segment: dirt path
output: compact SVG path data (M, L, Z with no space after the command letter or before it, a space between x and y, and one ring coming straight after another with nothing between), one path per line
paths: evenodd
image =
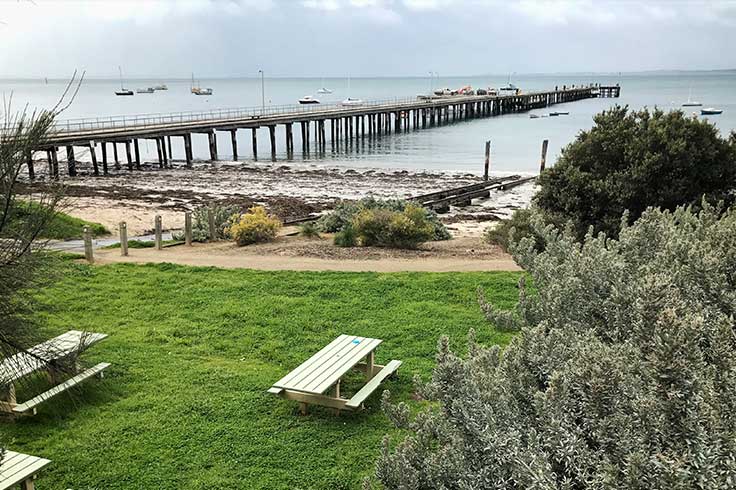
M369 248L357 248L345 249L334 247L326 240L312 240L289 238L272 243L247 247L237 247L231 243L196 244L192 247L181 246L169 247L159 251L152 249L130 249L128 257L122 257L117 249L95 251L95 261L100 264L125 262L138 263L172 263L196 266L211 266L225 268L244 268L262 270L331 271L362 271L385 272L415 271L436 272L501 271L516 271L520 270L511 257L497 248L469 238L433 243L423 249L415 251L403 251Z

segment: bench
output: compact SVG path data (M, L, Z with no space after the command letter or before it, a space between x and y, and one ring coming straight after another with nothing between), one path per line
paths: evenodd
M50 460L11 451L7 451L5 457L0 465L0 490L6 490L12 488L17 485L20 485L21 490L34 490L34 480L38 472L50 464Z
M385 366L374 376L370 380L366 385L347 401L346 408L350 408L355 409L361 407L363 403L379 386L382 381L397 371L402 362L397 360L392 360Z

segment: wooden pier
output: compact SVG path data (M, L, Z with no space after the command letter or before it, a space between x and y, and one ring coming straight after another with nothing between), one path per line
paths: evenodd
M218 161L217 131L230 133L231 150L235 160L240 155L236 135L239 130L251 131L252 158L258 160L257 129L267 127L270 144L270 159L275 161L277 153L277 128L282 125L284 134L283 141L289 159L294 153L294 125L301 134L301 150L305 155L314 150L325 152L328 141L333 149L360 139L381 137L385 135L427 128L471 119L492 117L602 96L618 96L620 89L595 85L578 86L558 87L554 90L505 95L446 96L370 102L359 106L323 105L315 107L287 106L278 108L221 110L204 113L188 113L63 121L56 125L53 135L44 145L28 155L28 171L30 179L35 176L33 153L45 153L49 176L59 178L59 151L64 148L67 174L75 177L79 171L74 148L83 148L89 152L91 159L91 174L108 175L111 166L120 171L124 163L127 171L141 170L140 140L156 141L158 167L166 168L172 167L172 145L179 141L183 146L186 166L193 165L192 134L207 134L210 160Z

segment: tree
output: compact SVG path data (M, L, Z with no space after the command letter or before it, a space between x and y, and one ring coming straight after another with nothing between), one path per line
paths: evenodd
M624 216L618 241L588 234L581 245L572 233L560 232L536 219L536 225L548 244L543 252L536 252L534 238L525 238L511 247L515 258L532 276L537 293L528 295L521 280L520 300L515 311L497 311L480 296L481 307L494 326L520 332L502 353L497 346L481 347L471 335L465 359L450 351L448 338L441 339L432 380L418 386L418 392L430 402L429 407L412 418L407 404L392 405L384 392L384 408L391 419L410 434L392 449L387 438L376 469L376 478L389 489L640 489L733 488L736 484L736 338L736 213L703 203L700 213L681 206L673 212L650 209L631 227Z
M546 213L548 221L559 224L572 221L581 239L592 225L595 232L605 232L614 238L618 233L621 215L628 209L630 221L636 220L649 205L671 210L682 204L698 204L704 195L711 204L723 200L728 204L733 202L736 185L736 134L732 133L729 139L722 138L716 127L707 121L685 116L681 111L663 112L659 110L630 111L627 107L617 107L594 116L595 125L591 130L581 132L577 139L565 148L556 165L543 171L538 180L540 188L534 200Z

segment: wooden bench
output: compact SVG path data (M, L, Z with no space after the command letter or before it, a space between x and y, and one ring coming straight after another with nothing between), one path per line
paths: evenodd
M34 490L34 479L39 471L49 465L52 462L49 460L11 451L7 451L5 457L0 465L0 490L6 490L20 484L21 490Z
M0 411L12 414L36 414L36 407L47 400L67 390L93 376L103 377L103 370L109 367L110 363L100 363L89 369L80 372L74 357L90 346L106 338L107 334L81 332L73 330L42 343L32 348L27 352L22 352L5 359L0 365L0 387L5 389L5 400L0 400ZM49 378L54 386L48 390L23 403L17 403L16 396L15 383L23 378L41 370L46 370ZM62 382L59 381L59 373L53 364L69 360L73 370L77 371L73 377Z
M345 335L341 335L274 384L268 391L269 393L300 402L301 413L306 413L308 404L325 406L339 410L355 410L363 407L363 403L368 396L375 391L383 380L395 372L402 362L394 360L385 366L374 364L375 351L382 341L376 339ZM365 373L367 383L351 399L341 398L340 393L341 378L353 368ZM332 391L330 395L325 394L328 390Z

